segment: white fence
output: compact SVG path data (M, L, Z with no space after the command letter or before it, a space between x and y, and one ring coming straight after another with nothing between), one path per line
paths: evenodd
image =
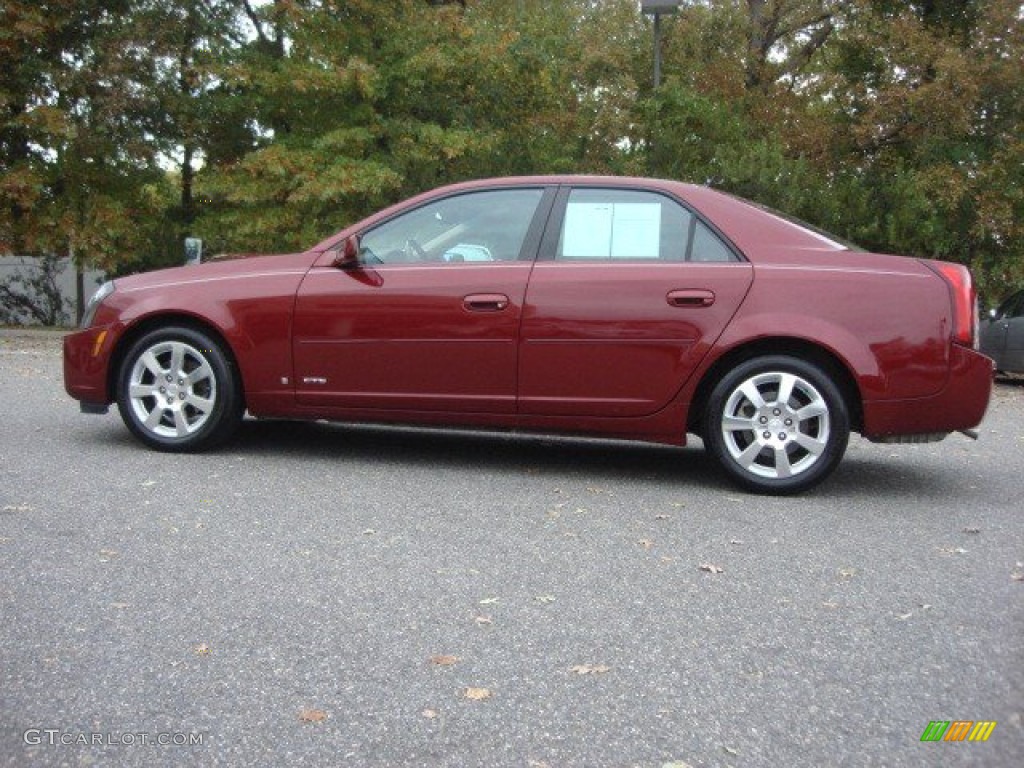
M30 286L32 279L41 275L40 260L32 257L0 255L0 286L7 286L12 290L34 301L42 301L43 297L32 291ZM56 284L63 300L64 322L72 325L77 317L76 294L76 272L71 260L65 258L60 261L60 269L56 276ZM87 302L104 278L104 272L87 268L83 275L84 293L83 302ZM15 318L7 318L21 324L38 324L38 320L23 312ZM4 306L2 315L8 315L14 306ZM19 276L25 279L18 281Z

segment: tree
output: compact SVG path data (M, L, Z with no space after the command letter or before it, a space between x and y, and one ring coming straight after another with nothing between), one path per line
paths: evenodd
M135 78L136 60L120 45L121 17L133 13L132 1L78 2L71 0L48 0L42 3L7 2L2 23L9 32L2 38L4 59L12 63L2 71L4 104L0 143L3 177L0 186L0 250L25 255L55 254L105 266L115 262L121 252L139 245L141 232L138 222L145 207L145 187L158 179L151 153L138 129L137 117L143 96L127 85Z
M1024 246L1020 224L1024 195L1020 143L1024 73L1019 66L1024 50L1019 3L1000 0L983 3L922 2L918 3L861 2L856 6L855 23L839 35L821 97L836 106L830 153L835 172L856 180L867 198L856 234L870 247L958 261L973 266L984 287L999 293L998 284L1024 275Z

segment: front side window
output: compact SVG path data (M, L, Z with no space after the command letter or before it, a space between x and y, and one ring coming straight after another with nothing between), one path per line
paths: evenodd
M694 261L709 262L736 261L733 253L715 233L683 206L660 194L636 190L574 189L568 198L556 255L556 260L626 262L634 261L673 262Z
M367 263L382 264L437 263L483 263L518 260L535 212L543 194L542 189L513 189L465 193L429 203L384 223L364 234L360 240L361 256Z

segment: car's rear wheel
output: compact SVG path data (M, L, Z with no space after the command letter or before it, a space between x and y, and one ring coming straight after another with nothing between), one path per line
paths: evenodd
M748 360L726 373L712 390L704 418L705 444L729 476L745 488L764 493L795 493L812 487L827 477L835 468L845 452L850 432L848 409L841 392L831 377L817 365L790 356L769 356Z
M136 341L125 356L119 370L117 394L118 407L125 424L142 442L155 449L166 451L187 451L210 447L230 437L240 423L244 409L237 375L230 359L218 343L204 333L188 327L169 327L149 332Z

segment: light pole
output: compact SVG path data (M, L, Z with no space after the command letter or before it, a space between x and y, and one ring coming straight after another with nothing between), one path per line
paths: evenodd
M661 63L660 24L661 16L674 14L678 12L681 0L641 0L641 10L644 15L653 15L654 57L654 87L656 88L660 85L661 77Z

